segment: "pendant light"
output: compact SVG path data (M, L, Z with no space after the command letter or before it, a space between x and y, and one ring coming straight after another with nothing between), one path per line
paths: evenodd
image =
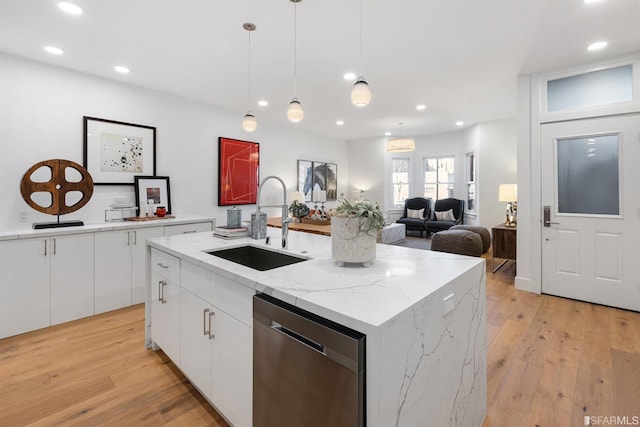
M248 132L252 132L256 130L257 126L257 122L255 117L249 109L243 118L242 122L242 126L244 130ZM249 36L249 105L251 105L251 32L255 31L256 27L253 23L244 23L243 28L248 32Z
M400 138L396 138L392 139L387 142L387 152L397 153L400 152L408 152L415 151L415 142L413 138L406 138L402 136L402 129L400 132ZM401 130L403 123L401 121L399 125Z
M365 80L362 74L363 65L362 56L362 20L363 22L362 13L362 0L360 0L360 64L361 74L355 84L353 85L351 93L351 100L354 105L359 107L363 107L369 104L372 96L371 91L368 84Z
M288 119L292 122L297 123L301 121L304 115L304 112L301 104L297 97L297 54L296 50L297 46L297 5L301 0L289 0L294 3L294 96L288 107L287 114Z

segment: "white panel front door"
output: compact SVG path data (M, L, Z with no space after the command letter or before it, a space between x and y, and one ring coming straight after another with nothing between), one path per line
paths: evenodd
M542 292L595 303L640 311L640 172L640 114L546 124L542 125L542 203L543 207L542 242Z

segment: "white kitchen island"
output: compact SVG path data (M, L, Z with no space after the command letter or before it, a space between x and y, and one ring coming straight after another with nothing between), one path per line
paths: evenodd
M224 364L210 369L214 380L195 381L195 385L231 424L242 427L251 425L251 294L261 292L366 334L366 423L368 427L413 426L480 426L486 414L486 375L485 266L484 259L378 244L376 259L371 267L353 266L339 267L331 260L330 237L290 231L288 250L279 248L280 230L268 229L272 244L267 246L264 240L223 240L206 233L148 239L148 267L151 272L147 298L147 346L163 347L159 334L168 335L176 347L170 356L181 369L193 355L193 351L179 351L184 336L174 338L156 317L157 325L152 324L154 304L167 306L167 295L180 300L211 296L214 312L217 298L224 313L209 318L209 333L215 329L217 338L224 339L227 324L234 328L233 341L226 348L233 349L233 355L216 355L217 349L211 350L211 357ZM262 272L210 255L206 251L248 244L311 258L306 261ZM224 374L235 373L238 388L218 399L216 371ZM167 311L181 320L175 333L185 336L185 319L190 310L175 304ZM196 317L198 336L207 331L206 318ZM171 292L166 280L177 282ZM163 264L173 259L174 268ZM167 328L176 328L175 323L169 322ZM193 381L196 374L186 374ZM176 273L177 264L182 275ZM446 304L450 310L444 315ZM162 268L168 272L162 277Z

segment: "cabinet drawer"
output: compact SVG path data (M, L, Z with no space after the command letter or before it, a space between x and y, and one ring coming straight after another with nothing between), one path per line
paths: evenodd
M250 288L218 274L213 274L213 285L212 289L213 295L212 304L238 320L252 327L252 319L253 313L252 298L255 293L254 289Z
M158 250L156 249L152 249L151 254L151 269L170 282L176 284L180 284L180 259L174 256Z
M212 286L212 273L209 271L188 262L181 262L181 287L189 291L200 298L210 303L213 301Z
M184 224L173 225L169 225L165 226L165 236L169 236L183 234L194 233L199 232L212 231L212 222L204 222L200 223Z

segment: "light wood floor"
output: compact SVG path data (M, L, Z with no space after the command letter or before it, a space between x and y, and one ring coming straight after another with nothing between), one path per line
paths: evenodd
M487 272L488 414L483 427L546 426L584 426L584 416L640 416L640 314L569 300L517 291L513 287L514 264L510 262L495 274ZM144 349L144 307L141 305L5 339L0 341L0 427L34 426L227 426L163 354Z

